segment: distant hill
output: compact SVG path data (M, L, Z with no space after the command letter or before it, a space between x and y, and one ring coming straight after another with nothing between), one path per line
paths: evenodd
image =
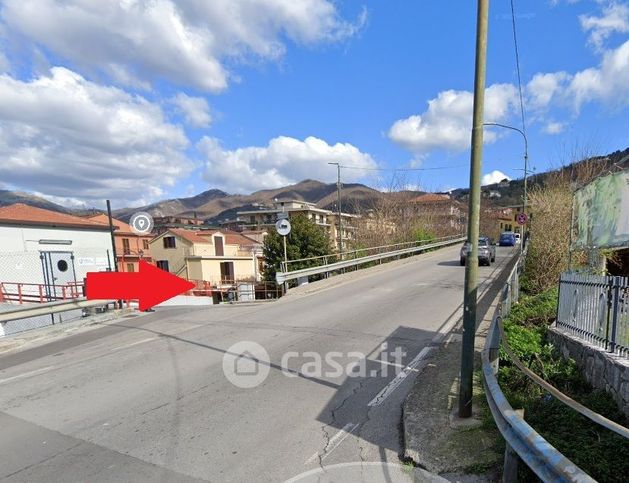
M310 179L295 184L275 189L261 190L248 195L232 194L216 189L211 189L194 196L159 201L146 206L131 207L115 210L113 215L127 222L132 214L138 211L146 211L154 216L195 216L214 224L224 220L234 218L238 211L251 210L263 205L271 204L274 199L293 199L316 203L320 208L335 210L337 201L337 188L335 183L325 183ZM424 192L404 192L384 193L358 183L343 184L342 210L351 213L374 207L380 198L390 196L416 196ZM518 179L506 184L492 184L482 188L484 195L494 206L513 206L521 203L523 194L523 179ZM82 214L92 213L94 210L73 210L28 193L4 190L0 190L0 207L18 202L59 212ZM609 170L614 165L629 167L629 148L622 151L617 151L606 156L596 157L591 160L600 161ZM535 174L529 177L529 189L539 184L543 184L551 172ZM452 198L462 201L466 200L469 190L464 187L450 191ZM572 170L579 162L559 168L559 170ZM489 199L489 191L496 192L500 195Z
M36 207L64 213L70 213L73 211L60 205L47 200L41 197L36 196L32 194L18 191L0 190L0 206L5 206L17 203L21 203Z
M595 157L563 166L557 169L541 173L529 175L527 183L529 191L537 185L543 185L549 176L563 171L566 172L577 169L580 164L590 162L600 162L602 173L613 168L624 169L629 168L629 147L623 151L617 151L607 155ZM524 189L524 182L522 178L515 180L511 180L508 185L504 186L499 183L483 186L482 190L485 196L488 196L490 191L499 193L500 197L491 198L492 203L497 206L512 206L522 204ZM465 188L460 188L452 191L450 196L461 201L467 199L469 189Z
M191 197L171 199L157 202L146 206L119 209L114 211L114 215L124 221L128 221L129 217L134 213L138 211L145 211L155 217L181 215L198 211L200 215L203 211L202 207L216 199L220 199L231 196L226 193L217 189L211 189ZM198 217L203 218L203 216Z

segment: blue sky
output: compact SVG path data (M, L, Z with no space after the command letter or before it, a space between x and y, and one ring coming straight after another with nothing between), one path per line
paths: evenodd
M254 0L174 1L108 0L94 3L71 0L5 0L0 3L0 135L0 188L30 191L69 205L100 205L108 197L117 205L141 204L163 198L191 195L213 187L240 194L311 178L332 182L337 172L328 162L369 169L343 169L343 179L387 189L394 175L392 171L376 171L372 168L426 168L396 176L399 183L434 191L467 186L472 99L476 2L403 1ZM515 1L531 166L540 172L584 154L601 154L629 147L629 4L612 0L564 0L528 2ZM489 35L486 119L521 127L509 1L491 1ZM483 171L491 179L521 177L523 142L518 134L496 128L486 134Z

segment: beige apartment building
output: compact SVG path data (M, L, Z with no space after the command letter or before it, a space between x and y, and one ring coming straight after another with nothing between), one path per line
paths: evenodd
M226 230L189 230L178 228L171 228L153 239L150 243L151 254L158 267L188 280L210 282L214 285L230 284L239 281L260 281L263 264L262 244L257 241L242 234Z
M229 221L230 226L236 226L241 230L248 230L273 229L280 213L287 213L288 218L298 215L303 215L326 231L333 245L338 247L339 229L338 213L319 208L314 203L298 200L278 200L270 207L261 207L257 209L237 212L237 219ZM358 216L346 213L341 213L342 236L344 247L355 239L355 222Z

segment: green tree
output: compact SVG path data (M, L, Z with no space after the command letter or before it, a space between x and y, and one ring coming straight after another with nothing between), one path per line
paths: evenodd
M332 251L329 237L323 229L303 215L298 215L290 218L291 231L286 240L288 260L294 260L325 255L330 255ZM282 236L272 229L265 239L263 248L265 260L264 278L268 281L275 281L276 271L280 269L284 256ZM315 260L302 262L290 265L291 270L305 268L321 263Z

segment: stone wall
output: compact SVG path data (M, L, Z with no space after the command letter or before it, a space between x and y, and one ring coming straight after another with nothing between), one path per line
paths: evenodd
M569 357L575 360L586 380L595 388L604 390L611 394L621 410L629 419L629 360L612 354L599 347L590 344L552 325L549 330L548 335L549 340L557 347L565 358Z

